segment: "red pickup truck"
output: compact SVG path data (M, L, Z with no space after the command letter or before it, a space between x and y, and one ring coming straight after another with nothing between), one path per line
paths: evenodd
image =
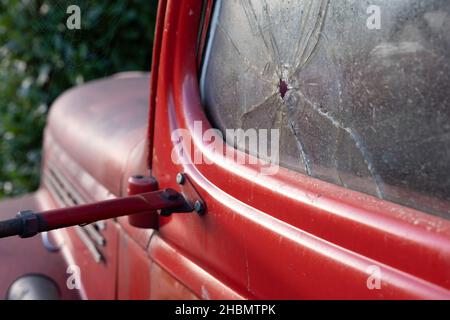
M0 240L0 297L11 299L431 299L450 299L450 64L450 5L445 1L375 1L370 7L366 1L341 1L319 0L289 1L246 0L236 1L160 0L151 74L127 73L88 83L63 93L52 106L45 132L41 186L35 193L0 202L0 236L21 235Z

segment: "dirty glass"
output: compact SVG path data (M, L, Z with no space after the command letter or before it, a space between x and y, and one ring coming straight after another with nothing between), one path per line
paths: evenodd
M384 0L380 1L320 0L227 0L217 2L201 79L202 96L206 110L213 124L221 130L232 128L280 129L280 164L285 167L342 186L448 218L450 213L450 0Z

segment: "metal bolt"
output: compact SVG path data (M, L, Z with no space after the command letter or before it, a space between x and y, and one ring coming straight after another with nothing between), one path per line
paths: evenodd
M176 180L177 184L182 185L184 184L186 179L184 174L182 173L178 173L176 177Z
M205 207L203 202L199 200L198 200L194 202L194 210L199 214L203 214L205 210Z

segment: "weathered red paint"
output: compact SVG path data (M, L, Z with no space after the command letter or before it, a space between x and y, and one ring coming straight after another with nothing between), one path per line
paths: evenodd
M200 21L201 2L192 0L168 1L158 70L156 115L154 125L159 138L154 140L152 172L162 187L178 188L174 182L177 172L184 171L189 175L208 205L208 213L205 217L177 216L160 228L159 237L172 244L206 272L214 275L222 283L247 293L247 297L270 298L450 298L450 223L445 220L336 186L283 169L273 176L258 176L258 166L240 165L226 160L209 150L193 129L193 121L202 121L204 130L210 128L200 101L196 55L197 32ZM170 137L171 131L178 128L188 129L195 144L213 164L177 166L171 160L168 150L172 144ZM382 273L381 290L369 290L366 285L369 274L367 270L372 265L380 266Z
M258 165L242 165L226 160L206 147L201 137L193 129L193 121L202 121L204 131L210 127L200 101L198 82L198 34L201 21L202 2L195 0L161 0L158 12L156 40L154 50L149 124L146 120L148 85L135 79L109 79L86 85L63 95L52 108L45 138L43 176L52 169L58 170L67 191L79 193L86 203L126 196L128 178L138 174L155 176L161 188L183 189L176 182L176 175L183 171L207 205L208 211L204 216L192 214L159 218L159 231L133 228L125 217L107 221L102 233L107 243L102 251L104 262L96 264L73 228L63 229L51 233L61 248L66 264L75 264L81 267L82 288L79 293L82 298L99 299L285 299L342 298L375 299L450 299L450 222L439 218L283 169L273 176L260 176ZM195 145L212 164L180 166L173 163L171 131L180 128L187 129ZM16 200L1 204L0 208L47 210L64 207L49 183L43 180L41 190L28 201ZM24 272L45 270L46 253L36 250L39 256L27 255L27 267L18 259L18 272L1 273L0 290L6 290L5 283ZM369 266L379 266L381 273L381 289L368 290ZM50 267L44 272L56 278L61 287L65 289L65 275L58 274L65 264L58 260L58 268ZM74 298L67 291L63 297ZM22 248L15 241L9 244Z
M164 33L165 23L165 17L167 4L167 0L160 0L158 5L158 9L155 27L155 33L153 47L152 65L152 69L150 91L150 96L148 116L148 120L147 141L148 146L147 163L150 169L152 166L153 152L153 145L155 138L155 133L154 124L156 105L157 101L156 100L158 81L160 53L161 49L161 44Z
M72 90L60 97L52 107L44 140L44 157L42 189L53 190L45 178L50 169L57 169L71 187L70 191L76 191L85 203L89 203L126 196L128 185L128 178L134 175L147 175L147 123L149 78L144 75L119 75L121 76L94 82ZM100 231L106 240L106 245L100 249L103 259L100 263L96 262L74 228L61 229L51 232L62 246L61 250L68 265L80 266L82 287L79 293L83 299L114 299L118 297L118 289L120 245L128 233L133 235L133 241L139 244L142 254L146 256L145 249L154 230L139 229L129 226L128 216L114 220L107 220L105 229ZM50 191L54 203L45 209L59 208L63 206L57 199L57 193ZM139 273L143 280L150 267ZM65 287L65 281L59 285ZM134 288L135 292L143 292Z
M139 176L133 176L128 179L127 195L136 195L152 191L158 191L158 186L157 181L153 177L145 176L137 175ZM156 209L152 211L146 212L139 214L134 214L129 216L128 219L129 224L135 227L139 228L158 229L158 213Z
M150 272L151 268L151 263L145 250L132 238L122 229L120 233L121 235L119 245L118 255L121 259L118 259L117 295L117 298L121 300L134 299L150 299L151 293L151 276Z

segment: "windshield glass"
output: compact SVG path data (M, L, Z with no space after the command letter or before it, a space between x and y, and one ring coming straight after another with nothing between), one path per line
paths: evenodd
M340 1L318 0L289 1L277 0L218 1L210 35L210 41L203 68L201 85L204 104L213 124L221 130L242 128L269 129L280 129L280 163L287 168L346 187L442 216L450 218L450 108L448 95L450 91L450 2L443 0L376 0L370 5L365 1ZM245 150L245 145L236 146Z

